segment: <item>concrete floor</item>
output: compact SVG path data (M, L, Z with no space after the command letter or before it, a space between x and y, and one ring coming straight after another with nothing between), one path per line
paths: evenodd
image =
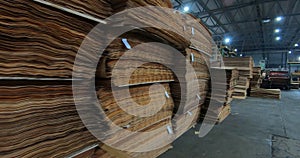
M279 151L274 152L274 146L272 149L272 138L275 136L280 136L287 137L294 140L300 140L300 90L293 90L289 91L282 91L282 99L280 100L255 98L249 97L245 100L235 100L232 104L232 113L221 125L216 125L212 131L202 139L193 133L200 128L199 127L190 130L185 134L173 143L173 148L159 157L161 158L198 158L202 157L209 158L270 158L274 157L295 158L300 158L300 149L297 148L296 153L292 156L284 153ZM283 149L287 149L290 147L283 147Z

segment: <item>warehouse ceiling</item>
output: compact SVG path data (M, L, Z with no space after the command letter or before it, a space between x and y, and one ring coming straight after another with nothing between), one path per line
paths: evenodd
M292 49L295 50L295 44L300 42L300 0L172 0L174 8L180 11L190 13L200 18L213 34L213 37L216 42L220 44L224 43L224 42L227 37L231 41L226 44L236 48L240 52L245 52L259 50L265 51L276 50L283 50L287 51ZM281 20L276 18L281 16Z

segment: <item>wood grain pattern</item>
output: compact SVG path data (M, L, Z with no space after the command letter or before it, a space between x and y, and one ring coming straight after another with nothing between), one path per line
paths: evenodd
M98 140L90 134L81 121L78 115L74 104L71 86L52 85L52 86L21 85L19 86L0 86L0 90L1 94L0 99L1 100L0 105L0 126L2 129L0 133L0 155L4 157L56 157L64 157L69 155L88 146L98 142Z
M12 1L6 0L0 1L1 15L1 19L0 30L1 34L0 39L0 60L2 61L0 65L0 77L32 77L67 78L71 78L74 59L82 41L89 32L97 23L54 9L34 2L30 0L16 0Z
M106 0L83 0L85 1L79 0L44 0L46 1L60 6L65 7L72 10L77 11L81 13L95 17L100 19L104 19L112 15L113 9L111 8L111 4Z

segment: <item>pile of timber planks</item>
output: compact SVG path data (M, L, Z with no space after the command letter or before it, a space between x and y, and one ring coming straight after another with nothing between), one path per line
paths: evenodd
M239 71L235 69L231 70L231 69L216 68L212 68L211 70L214 74L218 74L225 73L226 75L226 79L224 83L223 80L216 76L216 77L213 84L214 84L213 88L214 88L213 92L218 94L215 94L212 97L212 90L210 90L206 99L205 104L202 106L200 115L199 120L199 121L203 121L205 119L210 122L213 123L220 123L230 114L231 110L231 104L233 92L239 76Z
M238 99L246 99L248 90L250 85L250 83L249 78L240 76L234 89L233 96L233 98Z
M71 10L73 12L77 12L80 14L84 14L81 16L89 16L100 19L104 19L112 15L113 14L113 10L109 1L105 0L91 0L87 1L69 0L43 0L50 3L52 7L53 6L59 8L63 8Z
M14 1L4 0L0 2L2 19L6 23L0 26L0 29L2 34L0 38L1 45L0 46L0 60L4 61L0 66L0 77L14 77L49 78L71 78L73 69L73 64L78 50L85 37L93 27L97 25L97 22L82 18L45 5L40 4L31 0L18 0Z
M291 89L299 89L299 83L297 83L293 82L292 84L291 82Z
M117 150L104 145L90 133L82 122L77 112L74 101L71 83L74 61L80 46L87 34L100 22L114 13L130 8L142 6L158 6L171 8L170 1L154 0L140 1L134 0L118 1L94 0L87 2L83 2L75 0L42 0L37 2L30 0L18 0L14 1L4 0L0 2L1 14L5 25L0 26L1 33L0 42L0 60L6 61L0 64L0 76L5 78L4 84L0 86L0 113L1 121L0 126L3 131L0 135L1 148L0 156L7 157L95 157L103 158L124 157L156 157L171 148L170 144L154 151L137 153ZM113 40L105 50L104 54L101 58L96 73L96 93L101 105L93 105L103 109L112 123L129 131L136 132L143 132L156 131L148 136L132 135L107 138L111 143L126 147L131 150L141 150L147 146L155 146L161 142L165 142L171 137L177 138L187 131L196 122L200 112L200 108L206 99L210 77L208 69L208 61L211 54L212 38L206 27L198 20L199 27L190 22L180 18L180 13L175 12L171 16L167 15L163 16L158 12L154 12L146 19L141 19L142 13L131 14L125 15L129 18L140 23L150 24L154 23L158 26L168 26L172 31L150 27L128 32ZM171 51L160 47L154 50L160 53L146 56L155 49L146 47L139 49L138 55L131 56L123 42L124 38L133 47L143 43L156 42L172 46L184 55L187 63L182 63L183 67L176 67L182 71L182 76L175 76L167 66L175 66L178 61ZM114 92L119 95L127 110L142 111L155 111L156 106L146 106L151 101L155 105L163 107L155 114L148 117L140 117L131 115L119 107L117 102L113 96L112 88L118 89ZM131 23L121 18L111 23L116 27L132 25ZM197 79L193 81L189 80L193 74L185 65L191 64L195 70ZM151 89L152 83L160 83L164 89ZM93 59L89 50L85 50L86 62ZM186 81L182 92L178 81L180 77ZM110 128L113 124L100 123L101 128ZM128 53L130 58L120 61L120 57ZM127 83L127 76L121 75L133 71ZM199 85L199 91L193 91L195 82ZM184 102L185 106L179 110L179 102ZM127 67L116 67L119 61ZM14 83L21 78L27 80L17 84ZM139 108L133 106L130 102L131 100L138 104ZM98 118L97 110L90 119ZM98 31L100 36L109 36L104 32ZM160 100L162 96L166 101L162 106ZM94 148L78 155L82 151L92 147ZM129 89L130 97L126 96L126 89ZM153 59L158 62L146 62ZM141 65L136 69L133 65ZM87 67L86 71L94 71ZM53 80L51 83L44 80ZM174 136L170 133L174 132Z
M174 113L176 113L173 120L176 120L173 122L175 133L179 136L184 133L194 125L196 124L200 111L201 106L204 102L207 95L208 88L208 81L210 77L209 73L208 60L206 55L201 53L194 49L187 48L184 54L186 58L185 63L178 63L177 69L182 72L182 76L177 76L177 80L175 82L171 83L171 87L175 106ZM186 65L190 64L194 70L188 70ZM198 84L199 87L196 88L194 87ZM184 87L182 92L181 86ZM180 107L180 103L184 105ZM179 80L183 80L180 83Z
M262 82L262 76L261 67L253 67L253 75L252 75L253 77L250 81L250 87L253 88L260 88L260 86Z
M98 22L70 13L54 7L30 0L18 0L14 1L4 0L0 2L2 23L0 27L1 33L0 42L0 60L5 62L0 63L0 75L1 79L0 92L0 113L1 121L0 125L1 129L0 140L1 144L0 153L0 157L69 157L91 146L97 145L101 143L90 133L82 122L77 112L74 101L71 83L72 74L75 57L80 46L85 37L89 32ZM98 6L108 7L100 1L94 1L91 6L100 7ZM78 1L74 1L71 6L82 9ZM100 17L106 18L105 14Z
M281 99L281 90L279 89L267 89L259 88L255 88L251 90L251 96L253 97L268 98L277 99Z
M116 157L109 154L109 153L102 149L100 145L96 147L86 151L74 157L75 158L116 158Z
M164 147L151 151L139 153L140 152L123 152L110 147L106 145L103 145L102 148L106 153L110 155L110 157L109 158L142 158L154 158L159 156L169 150L173 148L172 147L171 145L168 145ZM100 158L102 158L101 156Z
M1 129L0 136L0 141L1 145L0 152L0 157L66 157L89 146L100 143L85 127L78 116L74 102L71 85L44 85L42 84L38 85L14 83L11 84L5 83L6 85L1 85L0 90L1 94L0 99L0 108L1 106L0 115L1 121L0 125Z
M226 69L235 69L239 70L239 78L235 87L233 94L233 98L236 99L246 99L247 95L247 92L250 87L250 79L253 78L253 61L252 57L236 57L232 58L226 57L227 58L223 58L224 65Z
M171 66L173 61L172 54L170 50L160 47L156 46L156 48L150 47L145 46L140 48L132 53L128 53L129 49L126 47L122 41L122 39L126 39L131 48L143 43L154 42L163 42L158 38L144 31L138 30L140 31L134 30L124 34L113 41L107 48L98 65L96 76L99 78L113 78L114 82L112 83L117 86L123 86L145 84L149 83L162 82L167 82L174 81L174 77L173 72L166 66ZM122 75L131 74L130 78L129 83L125 82L127 76ZM126 58L119 60L125 53L126 53ZM152 53L154 48L159 53ZM148 61L156 61L157 63L153 62ZM117 63L121 66L116 66ZM165 63L163 65L158 63ZM135 65L138 66L136 69Z

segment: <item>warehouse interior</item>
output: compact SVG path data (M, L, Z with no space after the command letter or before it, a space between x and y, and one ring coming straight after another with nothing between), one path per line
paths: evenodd
M300 0L103 0L1 0L0 6L0 157L8 158L13 157L110 158L228 158L300 158L300 123L299 119L300 107Z

